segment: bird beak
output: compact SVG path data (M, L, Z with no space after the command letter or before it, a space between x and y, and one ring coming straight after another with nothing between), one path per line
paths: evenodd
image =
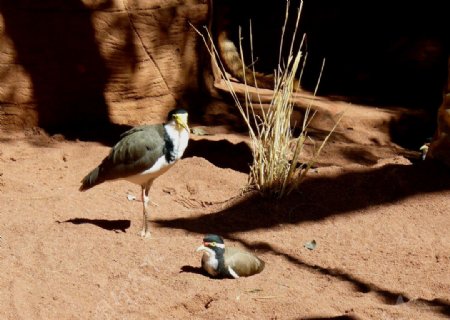
M190 131L187 123L187 114L175 114L173 117L178 126L179 126L186 129L188 132Z
M196 252L203 251L207 251L207 248L203 245L199 246L196 250Z

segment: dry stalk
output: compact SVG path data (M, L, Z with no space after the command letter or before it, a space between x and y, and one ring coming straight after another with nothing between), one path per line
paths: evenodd
M282 49L280 49L278 66L275 71L274 92L269 108L262 107L261 98L257 93L260 114L255 113L254 102L244 79L245 90L243 102L239 98L225 69L210 34L206 28L207 38L193 26L197 33L201 36L235 103L242 117L248 128L252 146L253 160L250 170L248 183L249 187L259 190L262 194L279 199L296 189L304 179L309 170L317 160L324 146L336 128L342 116L338 120L330 132L315 152L312 159L299 168L300 158L308 136L307 128L315 114L312 110L312 102L307 106L302 125L302 130L298 137L293 137L291 123L291 117L293 110L292 96L294 89L295 78L301 62L303 61L300 71L301 77L306 60L306 54L303 58L302 50L305 37L303 37L298 50L294 51L294 42L298 27L303 5L302 1L298 11L293 37L291 41L287 61L283 67L282 57ZM250 65L256 83L256 72L254 68L255 62L253 56L252 31L250 23ZM280 47L282 48L289 14L289 0L287 4L284 24L282 28L281 43ZM244 75L247 70L242 45L240 41L239 46ZM316 95L323 71L323 63L314 94ZM239 30L239 38L242 39L241 30Z

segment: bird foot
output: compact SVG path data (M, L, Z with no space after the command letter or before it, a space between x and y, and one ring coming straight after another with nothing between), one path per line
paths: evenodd
M151 234L150 231L146 230L148 231L144 230L141 230L139 233L139 234L142 238L147 239L151 238Z

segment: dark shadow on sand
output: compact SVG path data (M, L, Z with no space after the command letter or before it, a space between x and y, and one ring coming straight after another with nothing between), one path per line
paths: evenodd
M336 177L316 177L312 175L302 183L298 192L292 194L278 202L260 197L257 193L250 193L239 202L223 210L206 215L168 220L162 219L153 221L164 227L181 229L200 234L210 233L229 234L237 232L243 232L261 228L265 229L276 226L281 223L286 223L299 225L304 222L324 219L330 216L344 214L373 206L395 202L414 195L424 193L430 193L445 190L450 190L450 170L437 163L427 161L418 163L414 165L399 165L393 164L360 172L349 172Z
M407 293L394 291L384 288L372 283L367 282L360 278L350 274L338 268L325 268L321 266L308 264L299 258L287 253L282 252L272 246L266 242L262 242L250 243L237 237L229 236L228 239L239 242L248 249L254 251L262 252L266 251L276 255L284 257L287 261L301 268L310 272L322 275L330 276L337 280L349 283L353 286L354 291L365 294L370 293L374 294L379 301L387 305L397 305L401 303L413 303L417 306L421 306L425 309L430 310L430 312L450 316L450 301L445 301L442 299L434 299L430 300L423 298L416 298L410 297Z
M282 224L292 224L299 225L304 222L320 220L335 215L345 214L369 207L384 204L392 203L417 194L437 192L450 189L450 170L436 163L430 162L423 162L413 165L397 165L393 164L363 172L350 172L334 178L324 177L311 177L302 184L299 193L290 196L278 203L262 198L258 195L251 194L238 203L222 211L189 218L180 218L169 220L160 219L153 221L163 227L181 229L200 234L213 233L221 234L225 238L240 242L244 246L251 250L257 250L261 252L269 252L283 257L292 264L309 272L330 276L339 281L351 283L355 291L366 294L370 292L376 295L383 304L396 305L400 296L403 303L410 303L439 314L450 316L450 302L440 299L429 300L422 298L414 298L403 292L392 291L387 288L383 288L339 269L331 269L316 265L311 265L292 255L279 251L268 242L250 243L236 237L236 233L259 229L267 229Z
M244 142L242 142L235 144L225 139L217 141L204 139L200 140L190 140L187 148L182 158L194 157L195 156L204 158L216 166L222 168L229 168L239 172L248 173L253 160L252 152L249 146Z
M180 270L180 273L190 273L202 275L207 276L206 272L200 267L195 267L188 265L184 265L186 266L182 266Z
M75 218L63 221L57 221L57 223L71 223L76 225L85 224L91 224L106 230L110 231L123 232L125 233L128 228L129 228L131 224L130 220L114 220L96 219L76 218Z

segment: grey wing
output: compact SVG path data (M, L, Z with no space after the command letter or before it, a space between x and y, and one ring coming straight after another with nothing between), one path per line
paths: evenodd
M112 149L110 153L100 165L103 169L104 173L106 179L116 179L139 173L151 167L156 162L158 158L164 154L165 145L164 136L164 130L162 125L155 125L153 126L143 126L132 129L123 134L122 138Z
M252 254L248 252L241 250L233 248L226 248L226 251L228 251L227 258L225 264L232 268L238 275L244 277L253 275L259 273L263 270L265 266L265 262Z

